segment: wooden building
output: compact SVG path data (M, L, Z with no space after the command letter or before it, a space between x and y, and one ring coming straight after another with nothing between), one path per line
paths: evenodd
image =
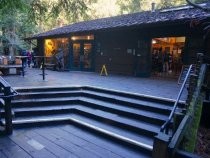
M149 11L130 14L81 22L65 26L35 35L27 39L36 39L38 44L39 55L52 56L60 49L62 49L64 53L64 66L67 70L90 71L100 72L103 64L105 64L109 73L113 73L138 76L148 77L156 71L164 71L157 69L160 65L155 61L157 57L162 58L166 51L170 56L170 64L166 71L179 72L183 64L189 64L194 62L196 57L196 53L210 53L207 49L208 44L203 41L203 30L195 24L199 24L197 19L201 18L207 21L210 21L210 16L207 12L188 6L183 6L185 7L174 8L163 10Z

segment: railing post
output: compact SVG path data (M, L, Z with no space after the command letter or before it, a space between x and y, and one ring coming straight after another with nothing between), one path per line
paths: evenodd
M43 56L42 61L42 72L43 80L45 80L45 58Z
M174 119L173 128L173 133L174 131L173 135L175 133L179 126L184 117L184 114L176 112L174 115Z
M197 83L198 75L194 74L192 74L191 73L189 82L188 93L187 100L186 101L187 105L190 105L190 103L192 100L193 96Z
M21 56L22 66L22 74L23 78L25 74L23 73L25 73L24 68L25 67L24 63L25 65L24 60L26 60L22 57Z
M164 132L159 132L157 136L155 136L153 145L152 158L168 158L169 156L168 149L168 145L170 140L170 136L166 134L162 133Z
M5 103L4 110L5 108L5 122L6 128L5 126L6 130L7 135L8 134L12 134L13 130L12 121L12 117L11 102L11 97L6 98L4 99ZM11 95L11 91L10 87L5 87L4 90L5 96L7 96Z
M195 70L197 76L198 74L199 76L200 69L203 62L203 57L204 57L203 53L197 53L197 57L196 66L196 72Z

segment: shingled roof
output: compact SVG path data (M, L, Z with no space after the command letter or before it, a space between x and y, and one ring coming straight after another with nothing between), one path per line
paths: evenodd
M164 10L158 10L154 12L148 11L124 15L112 17L93 20L80 22L69 25L54 29L32 36L31 39L34 39L48 37L63 35L67 34L83 32L92 32L96 31L112 29L117 28L126 28L134 26L138 26L149 25L157 23L167 23L177 21L184 21L200 17L210 17L210 14L199 9L196 9L192 7L186 6L181 8L176 8Z

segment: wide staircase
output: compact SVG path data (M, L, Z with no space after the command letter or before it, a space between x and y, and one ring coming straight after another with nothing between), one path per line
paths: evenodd
M162 98L158 98L150 96L144 96L140 95L93 87L48 87L44 88L16 89L19 94L12 101L12 108L14 113L13 126L15 128L42 126L58 124L73 124L83 129L90 130L96 134L108 138L113 141L118 141L126 146L132 147L141 151L142 157L151 157L152 153L154 136L158 134L161 126L167 119L171 111L175 101ZM183 112L183 108L176 108L181 113ZM179 103L179 107L184 107L184 103Z
M66 87L52 87L30 88L18 88L14 89L4 80L0 77L0 104L3 108L0 113L2 119L1 123L5 128L6 134L12 134L13 128L20 128L56 125L62 124L67 125L73 125L98 137L106 138L107 141L112 141L128 148L138 151L138 157L169 158L175 157L178 158L192 158L197 156L180 150L180 146L187 137L187 131L191 130L197 111L198 107L202 107L198 102L202 102L202 90L206 82L209 81L206 77L206 73L208 69L207 64L202 64L200 55L195 71L192 71L193 65L190 66L185 76L179 93L176 100L173 100L151 96L135 94L102 88L86 86ZM186 102L180 101L183 91L187 86L188 92Z

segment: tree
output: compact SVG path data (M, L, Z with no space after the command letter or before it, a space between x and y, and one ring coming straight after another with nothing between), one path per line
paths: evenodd
M125 0L127 1L121 0L117 0L116 4L120 7L120 14L131 13L138 12L142 10L141 7L141 0Z
M208 19L206 18L197 18L199 19L192 20L191 23L191 27L199 27L203 30L204 34L203 37L204 35L204 39L205 41L210 38L210 22L206 20ZM210 1L208 1L206 6L202 6L196 3L191 1L192 0L186 0L188 4L196 8L198 8L204 10L206 12L210 12ZM204 2L206 1L201 1ZM201 2L200 0L199 2Z
M204 7L198 4L195 4L197 3L190 1L192 0L186 0L188 4L193 6L193 7L201 9L209 12L210 10L210 6L208 6ZM195 2L206 2L203 0L198 0ZM209 0L208 3L209 4L210 4Z
M0 0L0 25L3 38L8 43L3 47L8 47L9 51L9 55L15 54L15 49L17 45L22 47L26 46L21 39L31 35L37 32L44 31L61 24L61 21L66 21L66 23L71 23L83 19L87 17L86 12L88 9L87 5L98 1L96 0L50 0L52 1L46 0ZM58 19L60 21L58 24Z

